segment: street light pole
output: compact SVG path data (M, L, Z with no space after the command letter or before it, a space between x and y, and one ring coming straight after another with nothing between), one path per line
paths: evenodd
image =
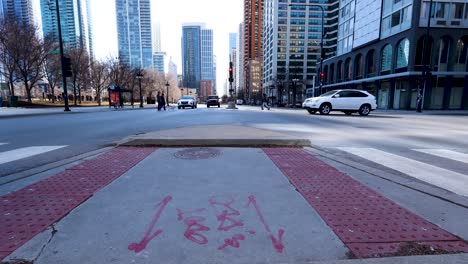
M166 102L168 107L169 105L168 95L169 93L169 87L170 85L167 80L165 85L167 89L166 98Z
M325 11L323 6L322 5L312 4L289 4L289 6L304 6L319 7L321 10L321 15L322 13L321 20L321 32L320 53L320 67L319 72L317 76L320 76L323 71L323 62L324 58L323 58L325 54L324 53L323 47L324 45L324 38L325 34L324 29L324 23ZM322 86L323 84L320 78L319 86L319 90L321 94L322 92Z
M139 81L139 90L140 104L140 108L143 108L143 99L142 95L141 80L143 78L143 74L140 69L136 76Z
M61 26L60 17L59 2L60 1L56 0L56 11L58 27L59 39L60 55L61 59L62 77L63 86L64 94L64 103L65 107L64 111L70 111L68 99L68 93L67 91L65 62L64 55L63 44Z
M419 85L418 87L417 108L417 112L422 112L423 104L424 91L428 85L429 81L431 81L430 77L431 73L431 70L429 66L430 56L430 51L427 49L429 48L430 26L431 21L432 13L433 0L430 0L429 9L428 20L424 42L423 61L423 73L422 71L423 77L423 85Z

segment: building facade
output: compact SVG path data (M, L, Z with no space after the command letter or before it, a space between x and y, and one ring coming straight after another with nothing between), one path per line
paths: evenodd
M363 89L377 96L378 109L417 109L418 96L422 101L423 109L468 109L468 76L467 71L468 51L468 3L464 1L434 0L431 15L429 19L429 0L381 0L377 1L363 0L340 0L340 28L338 36L338 56L329 59L324 62L325 79L322 92L334 89L347 88ZM431 71L427 82L423 78L423 71L427 67ZM428 21L430 20L430 32L426 48L425 43ZM355 21L353 25L346 21Z
M172 57L170 57L168 64L168 73L174 77L176 79L178 76L177 69L177 65L172 61Z
M251 69L258 65L261 65L263 61L263 55L262 51L263 37L264 4L265 0L244 0L243 42L243 56L242 65L244 73L243 76L245 78L243 90L245 96L247 100L261 97L261 78L259 83L252 82L256 73L250 72ZM259 70L262 70L261 66Z
M153 64L152 43L151 16L150 0L116 0L117 29L118 33L118 40L119 58L120 62L128 65L133 68L152 68Z
M198 91L200 87L201 73L201 47L200 49L201 41L201 25L184 25L182 28L182 64L183 86L189 88L194 88Z
M86 50L91 57L93 57L93 48L92 25L90 11L89 0L59 0L60 17L61 23L62 38L65 49L70 48L82 48ZM56 1L41 0L40 3L42 22L42 27L44 36L52 35L57 43L59 39L56 10Z
M237 96L241 99L245 99L246 98L244 94L245 88L244 89L245 86L243 82L244 80L243 76L244 72L243 61L244 56L243 55L243 50L244 44L243 46L244 40L243 42L244 37L243 32L243 23L240 23L239 26L236 43L236 51L237 55L236 60L236 71L235 73L236 77L235 84L235 88Z
M158 51L160 52L154 52L153 55L153 67L156 71L161 73L165 73L165 61L166 53L164 52Z
M290 104L300 102L313 90L317 76L317 67L320 63L321 57L321 49L320 45L323 37L324 55L333 56L336 52L338 21L338 10L339 4L338 0L299 0L295 1L285 0L265 0L263 59L263 90L274 102ZM322 10L319 6L324 9L322 18Z
M206 29L204 24L185 24L182 29L182 70L184 87L193 88L197 89L197 94L201 95L200 90L201 81L209 81L213 84L210 86L212 90L211 93L214 93L216 79L215 66L215 57L213 51L213 31L210 29Z
M207 82L211 82L210 89L211 89L210 94L214 93L213 89L215 85L214 84L216 79L215 76L214 65L213 42L213 30L209 29L203 29L202 27L201 32L201 43L200 47L201 49L200 53L201 59L201 80Z
M34 23L34 17L32 4L32 0L0 0L0 18L11 18L21 23L33 25Z

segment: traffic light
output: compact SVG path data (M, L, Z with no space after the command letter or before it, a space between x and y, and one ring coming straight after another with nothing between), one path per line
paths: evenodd
M324 82L325 78L325 73L321 72L323 73L320 73L320 81L323 82Z
M72 70L72 66L71 59L67 57L63 57L62 68L63 66L63 73L65 76L66 77L71 77L73 75Z
M229 64L229 82L233 82L233 65L231 61Z

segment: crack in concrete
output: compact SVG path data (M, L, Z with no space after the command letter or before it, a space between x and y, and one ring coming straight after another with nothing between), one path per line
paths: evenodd
M44 251L47 245L49 245L55 235L58 231L55 227L53 223L51 226L52 230L51 235L47 242L43 245L40 251L36 257L34 259L31 264L37 261Z

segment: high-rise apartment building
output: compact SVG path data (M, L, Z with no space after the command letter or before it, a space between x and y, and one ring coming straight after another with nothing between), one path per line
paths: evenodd
M34 23L34 17L33 13L32 0L0 0L0 18L8 18L13 19L21 23L33 25Z
M263 88L266 94L278 102L285 103L291 103L303 100L309 88L314 88L314 81L317 76L317 67L320 63L321 58L322 20L324 32L324 52L330 56L335 53L336 47L338 0L297 0L292 3L286 0L265 0L263 58ZM324 15L322 18L322 10L319 6L323 7Z
M198 91L200 87L201 73L201 35L200 37L201 26L200 24L194 25L190 25L188 24L183 26L182 31L182 64L183 86L189 88L194 88Z
M200 81L210 81L212 84L210 89L215 89L215 85L216 79L215 72L213 48L213 31L210 29L206 29L204 24L184 24L182 30L182 70L184 87L193 88L197 89L197 94L201 97L206 97L208 94L202 94L200 90ZM205 84L204 87L208 87Z
M74 48L82 47L89 53L92 58L93 54L92 31L91 17L89 4L89 0L59 0L60 17L61 23L62 39L65 47ZM42 0L40 2L43 32L44 36L52 35L54 39L58 42L59 40L56 11L56 1Z
M177 65L172 61L172 57L170 57L168 64L168 73L174 77L176 80L178 76L177 71Z
M154 52L153 55L153 67L156 71L161 73L165 73L165 59L166 53L164 52L158 51L160 52Z
M246 99L246 96L244 87L244 70L243 59L244 57L243 52L244 44L243 46L244 40L244 36L243 32L244 28L243 23L240 23L239 26L236 42L236 53L237 51L236 64L236 66L237 64L235 76L236 74L235 86L236 94L239 99Z
M201 80L208 81L212 81L215 79L214 77L213 60L214 62L213 51L213 30L209 29L204 29L202 28L200 33L201 39L201 44L200 46L201 50L200 54L201 58ZM213 87L213 84L210 86Z
M378 107L384 109L417 109L418 97L423 109L468 109L468 5L467 1L447 0L433 0L433 10L429 13L430 0L340 0L340 7L337 56L326 60L323 67L325 75L323 91L342 88L353 88L366 90L377 97ZM425 45L428 21L430 32L426 47ZM425 75L425 69L429 69L430 75Z
M236 48L237 44L237 33L229 33L229 53L231 61L232 61L231 55L232 55L231 53L232 49Z
M261 98L261 79L260 77L260 83L253 82L259 80L255 77L259 72L251 72L258 69L257 65L262 65L263 24L264 0L244 0L244 23L243 37L244 41L243 48L243 66L245 82L244 92L247 98ZM260 72L261 74L262 67L260 67Z
M153 68L152 44L151 15L150 0L116 0L117 29L118 33L118 40L119 58L120 62L128 65L133 68Z

